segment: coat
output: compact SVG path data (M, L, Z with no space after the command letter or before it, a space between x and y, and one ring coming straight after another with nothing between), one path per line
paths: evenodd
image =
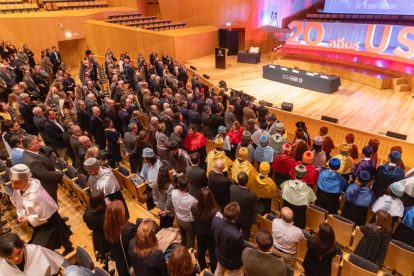
M257 202L257 198L256 194L250 191L246 188L241 187L237 185L232 185L230 188L230 197L232 202L238 202L240 206L240 214L235 224L248 227L256 222L256 214L257 208L256 204Z
M53 199L57 202L57 196L58 184L61 180L63 176L61 172L56 170L53 163L51 159L48 158L42 154L38 154L28 151L24 151L22 158L22 163L28 166L32 173L34 178L38 179L43 187Z
M225 175L216 173L217 172L213 171L209 173L208 178L208 186L215 198L218 205L220 206L221 210L224 210L224 208L229 202L230 204L230 188L232 184L228 178Z
M105 149L106 145L106 142L105 129L103 125L103 123L101 119L95 116L92 116L90 122L90 132L89 132L93 137L96 143L99 147L100 150Z
M53 121L47 120L45 124L45 131L47 135L49 144L48 146L52 147L55 150L59 148L64 148L65 146L63 139L63 130L57 126Z

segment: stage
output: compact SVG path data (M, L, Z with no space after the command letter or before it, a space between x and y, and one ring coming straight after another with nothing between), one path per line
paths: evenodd
M278 107L285 101L294 104L293 113L316 119L320 119L322 115L333 117L339 120L338 124L351 128L376 134L385 134L386 130L408 135L407 142L414 143L414 99L410 96L410 92L395 92L391 89L379 90L363 84L341 78L341 85L338 92L331 94L326 94L263 79L262 74L263 65L269 64L270 59L269 55L262 55L260 64L249 64L237 63L237 56L228 56L231 66L226 69L215 69L214 54L200 58L191 60L186 63L187 67L191 65L197 68L196 73L200 75L205 74L210 75L210 83L217 84L221 80L226 81L229 88L240 90L255 97L259 100L265 100Z

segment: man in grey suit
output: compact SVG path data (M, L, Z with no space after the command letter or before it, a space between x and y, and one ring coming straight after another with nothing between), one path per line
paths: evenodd
M239 185L232 185L230 188L230 193L231 201L239 203L240 207L240 213L238 218L236 222L236 226L240 229L242 229L243 237L246 241L249 241L251 228L252 224L256 224L256 210L257 198L256 194L248 190L247 185L248 179L248 175L244 172L240 172L237 177Z
M53 163L51 159L40 153L39 152L41 146L39 142L38 137L33 135L26 135L23 139L22 143L25 149L22 158L22 163L29 167L34 177L40 181L42 186L58 204L57 194L58 184L61 180L63 175L60 171L56 170Z
M228 131L233 125L234 121L236 121L237 120L234 113L234 107L233 105L229 105L227 110L224 115L224 119L226 128Z

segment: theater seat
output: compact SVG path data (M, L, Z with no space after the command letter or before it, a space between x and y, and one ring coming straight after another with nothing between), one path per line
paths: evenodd
M309 204L307 207L306 214L306 228L310 229L311 232L318 233L319 229L319 225L325 222L326 218L328 215L328 211L323 208L320 207L313 204Z
M336 241L340 246L345 247L345 248L349 246L351 241L353 231L355 227L355 223L341 216L337 215L329 215L327 219L327 223L330 224L334 231L336 239Z
M88 252L83 248L79 246L77 246L76 249L76 258L78 265L89 269L92 270L95 268L94 262Z
M384 266L393 270L403 275L413 275L414 271L414 248L402 242L395 240L391 240L386 255L384 262Z

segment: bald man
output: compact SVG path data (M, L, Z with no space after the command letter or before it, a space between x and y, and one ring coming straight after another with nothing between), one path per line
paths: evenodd
M232 184L228 177L223 174L225 167L225 162L221 159L217 159L214 164L214 168L208 175L208 187L212 192L215 198L218 205L219 205L222 211L224 208L230 201L230 188Z
M301 229L293 225L293 219L294 215L292 210L286 206L281 209L281 219L274 219L272 223L273 243L272 253L282 258L287 265L294 269L296 260L297 246L300 240L305 239L304 234Z

